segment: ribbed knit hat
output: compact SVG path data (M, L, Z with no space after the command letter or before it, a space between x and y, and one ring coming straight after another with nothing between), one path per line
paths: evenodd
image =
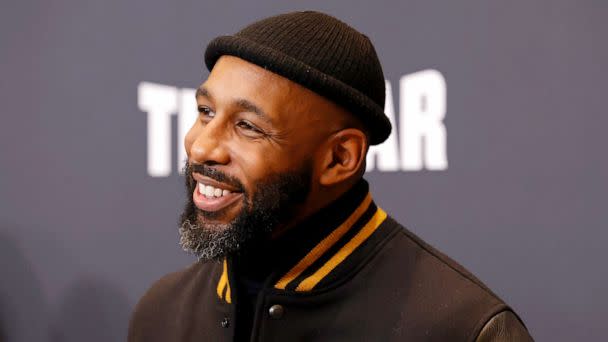
M370 133L370 144L374 145L383 142L390 134L392 125L384 113L385 93L385 82L383 72L375 50L370 40L364 35L334 17L319 12L307 11L288 13L263 19L248 26L231 36L220 36L210 42L205 53L205 63L210 71L222 55L230 55L238 57L278 74L315 92L341 106L360 119Z

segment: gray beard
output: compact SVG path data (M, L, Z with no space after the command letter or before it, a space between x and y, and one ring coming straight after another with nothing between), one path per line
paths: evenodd
M300 171L272 175L258 185L252 198L244 192L243 209L232 222L224 224L199 222L198 215L213 217L215 213L207 213L199 210L194 204L192 198L192 193L196 184L191 178L192 169L187 166L185 174L186 178L187 200L186 206L181 216L179 230L180 238L179 242L183 250L196 256L199 260L212 261L218 261L229 255L236 253L262 239L266 239L275 228L293 216L297 207L305 202L309 192L312 174L312 162L308 160ZM199 173L214 178L218 171L210 170L203 166L194 166Z
M206 227L201 227L197 224L192 224L189 220L185 220L179 228L180 238L179 242L183 250L192 254L196 255L199 260L217 260L221 259L228 254L239 249L240 239L232 234L230 225L226 224L216 225L212 228Z

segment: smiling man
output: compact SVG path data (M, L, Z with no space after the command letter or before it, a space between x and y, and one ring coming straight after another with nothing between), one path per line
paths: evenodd
M199 257L196 263L183 270L163 277L149 289L135 308L130 324L128 341L531 341L523 324L510 308L469 272L409 232L375 204L363 175L368 146L383 142L391 132L390 122L383 112L385 93L383 72L371 40L339 20L318 12L295 12L260 20L231 36L218 37L209 44L204 57L211 74L196 92L199 116L184 140L188 156L185 176L188 199L180 222L181 247Z

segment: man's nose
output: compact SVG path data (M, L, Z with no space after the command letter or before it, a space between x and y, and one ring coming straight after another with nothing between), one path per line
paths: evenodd
M195 138L190 148L190 156L191 162L210 165L219 164L226 165L230 159L226 148L225 147L225 127L220 121L214 119L203 127Z

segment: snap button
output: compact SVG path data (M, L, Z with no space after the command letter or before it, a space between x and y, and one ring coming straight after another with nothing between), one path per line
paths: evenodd
M285 311L282 305L275 304L270 307L268 311L269 315L272 319L279 319L283 317Z
M226 317L225 316L221 322L221 326L224 328L228 328L230 323L229 324L229 319Z

